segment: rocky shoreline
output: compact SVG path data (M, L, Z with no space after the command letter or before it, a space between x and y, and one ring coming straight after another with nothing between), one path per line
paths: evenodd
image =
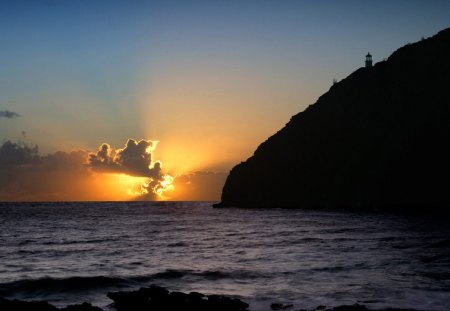
M134 291L109 292L106 296L114 302L108 306L109 310L124 311L137 311L152 310L157 311L161 310L206 311L249 311L249 304L239 299L220 295L207 295L196 292L185 293L181 292L169 292L166 288L153 285ZM13 300L0 297L0 310L5 311L14 311L18 310L29 311L102 311L102 309L85 302L81 304L72 305L62 308L58 308L46 301L31 301ZM344 305L335 307L319 306L314 309L294 309L292 305L287 305L274 302L266 309L268 310L323 311L369 311L374 309L369 309L363 305L356 304L352 305ZM385 308L387 309L377 309L377 311L419 311L411 309Z

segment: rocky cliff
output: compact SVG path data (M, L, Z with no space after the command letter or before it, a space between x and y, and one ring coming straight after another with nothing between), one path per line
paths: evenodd
M252 157L232 169L223 188L221 206L251 207L330 208L360 209L365 208L415 208L450 208L450 27L432 37L413 44L409 44L395 51L386 61L380 62L369 68L360 68L343 80L335 84L312 105L302 112L292 117L286 126L259 146Z

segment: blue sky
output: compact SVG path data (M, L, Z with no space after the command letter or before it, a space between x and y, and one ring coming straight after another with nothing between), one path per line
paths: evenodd
M0 1L0 110L16 111L22 117L11 119L0 118L0 139L15 139L25 130L30 142L38 144L43 152L70 149L92 149L106 141L119 148L128 138L160 140L160 153L176 167L181 158L173 154L184 154L192 164L184 168L194 169L201 164L195 162L196 152L211 152L210 158L202 168L225 169L249 156L258 144L285 124L291 116L313 103L331 85L333 78L342 79L363 64L365 54L370 50L376 62L385 58L402 45L430 36L450 25L450 1L223 1L97 1L41 0L27 1Z

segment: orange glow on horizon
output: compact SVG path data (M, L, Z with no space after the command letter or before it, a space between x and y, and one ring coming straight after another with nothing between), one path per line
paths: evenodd
M90 176L89 188L93 190L89 191L101 200L105 199L115 201L123 201L132 200L142 193L140 191L141 184L147 181L147 178L141 177L133 177L125 174L107 173L96 173ZM93 199L97 201L97 198Z
M116 187L122 189L118 192L124 192L132 198L145 194L141 186L149 180L145 177L136 177L124 174L104 174L106 179L112 179L112 182L115 183Z
M164 194L167 192L172 192L174 188L173 184L174 178L167 174L162 176L162 180L153 184L154 180L152 178L144 177L136 177L124 174L114 174L106 173L101 177L104 181L111 191L111 196L115 196L119 200L127 199L127 200L134 199L139 199L139 197L145 198L151 192L155 194L155 200L165 200L170 199Z

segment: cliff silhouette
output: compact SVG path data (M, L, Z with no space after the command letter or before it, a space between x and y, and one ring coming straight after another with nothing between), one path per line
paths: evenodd
M450 27L434 36L400 48L387 59L369 68L360 68L341 81L335 84L311 106L291 118L285 127L261 144L248 160L239 164L232 169L223 188L222 202L217 206L256 207L319 208L372 209L441 210L450 209Z

